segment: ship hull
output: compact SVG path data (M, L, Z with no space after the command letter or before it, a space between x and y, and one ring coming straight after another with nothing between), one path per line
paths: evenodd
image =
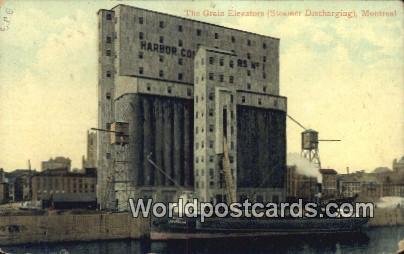
M354 232L360 231L361 227L367 223L368 219L364 218L293 218L273 219L267 218L263 219L241 218L208 218L202 223L196 218L177 218L173 219L167 218L152 219L150 238L154 240L187 239L218 238L228 238L278 236L291 235L324 234L336 234Z

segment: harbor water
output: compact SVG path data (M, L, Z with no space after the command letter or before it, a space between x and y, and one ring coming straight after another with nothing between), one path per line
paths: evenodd
M179 254L184 253L207 254L215 254L230 253L234 254L243 253L299 253L303 254L314 253L384 253L388 254L397 252L398 242L404 238L404 226L396 226L394 227L377 227L365 229L361 233L326 236L317 235L313 236L309 235L296 237L273 237L244 239L228 239L165 241L131 240L80 242L11 246L2 247L2 250L10 253L55 254L63 253L78 254L91 254L95 253L108 254L121 254L166 253Z

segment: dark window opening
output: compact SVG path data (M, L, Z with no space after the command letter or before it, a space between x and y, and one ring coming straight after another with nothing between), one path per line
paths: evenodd
M178 73L178 80L182 80L183 78L183 74L182 73Z
M144 39L144 33L143 32L139 32L139 39L142 40Z
M178 31L181 32L183 31L183 29L182 25L179 25L178 27Z
M199 29L197 29L197 36L201 36L201 30Z
M183 59L182 58L178 58L178 63L179 65L183 65Z
M215 33L215 39L218 39L219 37L218 33Z
M139 67L139 74L143 74L144 72L144 71L143 67Z
M107 71L106 73L106 77L111 77L112 75L111 76L111 71Z
M111 43L112 41L112 37L108 36L106 38L106 43Z
M224 64L224 59L222 57L219 61L220 66L223 66Z
M143 53L141 50L138 54L138 58L141 59L143 59Z
M164 37L162 36L160 36L159 41L160 43L164 43Z
M209 62L210 64L214 64L214 57L209 57Z
M235 41L235 37L233 36L231 36L231 42L234 43Z
M164 77L164 73L163 70L160 70L159 73L159 77Z
M164 22L162 21L159 22L159 27L162 28L164 28Z
M183 46L183 41L181 40L178 41L178 46L181 47Z
M143 17L139 17L139 24L143 24L144 22L144 18Z
M234 77L233 76L229 76L229 83L233 83L234 81Z
M214 80L214 76L213 73L209 73L209 80Z
M112 20L112 15L110 14L106 14L106 20Z

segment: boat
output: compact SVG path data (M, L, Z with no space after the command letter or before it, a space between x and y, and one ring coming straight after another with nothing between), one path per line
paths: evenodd
M202 219L198 210L195 217L182 213L179 216L178 208L172 217L163 217L159 218L155 217L151 217L150 234L150 240L189 239L235 237L252 237L271 236L294 235L321 234L336 234L360 231L361 227L367 223L370 218L344 217L341 216L333 218L322 217L321 212L315 218L302 217L296 218L288 215L281 218L257 217L209 217ZM236 190L231 173L226 140L224 137L223 158L223 170L227 196L230 197L229 204L236 202ZM183 204L192 203L194 197L193 193L188 191L179 197L184 201ZM163 173L164 171L157 167L155 163L151 161L149 162ZM321 209L321 205L316 209Z
M163 218L153 218L151 222L151 228L150 239L155 240L184 239L217 238L270 236L320 234L334 234L359 232L362 226L368 222L368 218L274 218L233 218L229 217L221 218L216 217L206 218L203 223L197 218L180 217L169 218L165 217Z

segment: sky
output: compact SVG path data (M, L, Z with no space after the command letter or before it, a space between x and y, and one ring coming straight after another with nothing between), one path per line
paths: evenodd
M404 156L403 9L401 1L381 2L374 1L358 2L325 2L307 1L303 2L225 1L62 1L14 1L0 0L0 15L2 21L5 16L8 22L0 24L6 31L0 31L0 167L9 170L27 167L27 159L31 160L33 168L40 169L40 162L59 155L70 157L74 167L81 167L81 156L86 152L86 130L97 126L97 12L100 8L109 9L118 4L125 4L186 17L186 10L200 11L213 10L227 12L228 8L242 11L302 11L302 17L236 17L227 15L220 17L188 17L194 19L280 38L280 94L288 98L288 114L299 120L305 127L318 130L321 139L341 139L341 142L320 142L320 155L323 167L335 168L338 172L345 172L348 166L352 171L362 169L370 171L379 166L391 167L392 159ZM287 121L287 153L300 153L300 128L292 122ZM304 16L306 10L321 11L356 11L357 18ZM397 15L393 17L361 17L361 10L380 11L396 11Z

